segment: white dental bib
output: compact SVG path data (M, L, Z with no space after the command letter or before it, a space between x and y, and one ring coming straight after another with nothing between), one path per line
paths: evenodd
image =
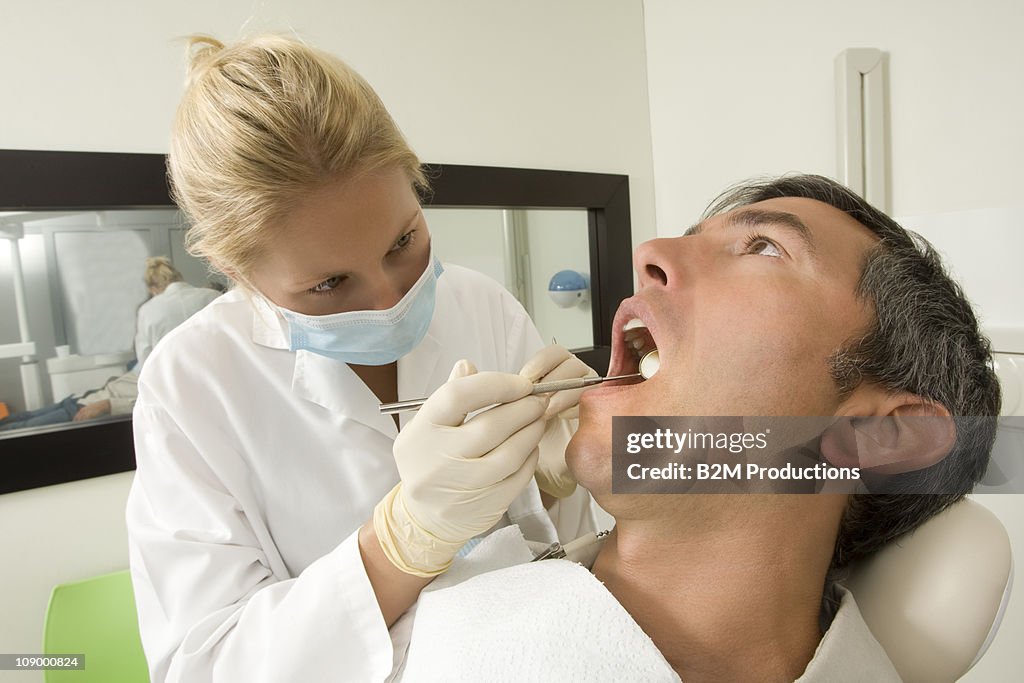
M602 583L583 566L566 560L530 561L537 552L523 538L517 526L507 527L490 534L422 592L419 602L391 628L396 668L390 680L405 683L435 682L498 683L585 681L592 683L649 682L677 682L681 680L652 641ZM865 623L851 593L836 586L839 608L798 683L897 682L901 680L885 653Z
M680 682L679 678L653 643L607 589L583 566L563 559L530 563L535 554L515 525L494 532L423 591L415 608L406 614L391 628L397 660L401 660L402 646L408 643L404 659L391 680L412 683L426 681L507 682L536 681L621 681Z

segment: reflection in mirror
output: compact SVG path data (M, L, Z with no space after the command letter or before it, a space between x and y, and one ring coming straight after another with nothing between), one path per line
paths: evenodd
M141 282L142 256L167 255L191 285L208 285L206 268L183 251L185 226L173 206L167 187L165 156L152 154L0 150L0 343L0 410L22 411L30 406L51 406L79 389L93 390L128 367L133 358L131 335L137 306L147 295ZM505 282L505 221L514 226L519 222L514 214L502 214L503 207L542 207L545 217L577 216L576 242L567 246L530 247L523 262L509 261L509 273L519 270L517 291L547 336L577 350L578 357L594 368L607 368L611 341L610 327L617 304L632 293L629 179L624 175L455 165L430 165L431 191L424 200L430 207L489 208L497 217L494 229L469 221L476 233L445 240L439 223L439 255L450 262L461 262L455 250L476 240L484 241L469 251L498 258L497 266L465 261ZM51 426L0 431L0 457L4 466L0 494L132 470L135 466L131 424L126 418L100 418ZM559 311L544 296L550 277L558 270L574 270L591 276L589 300ZM569 332L553 327L545 318L559 322L580 316L593 319L590 330L582 323ZM533 231L543 219L527 213L525 243L544 243ZM119 254L118 261L96 260L105 247ZM76 270L74 276L61 274L65 263ZM111 276L122 278L114 285L101 284ZM59 232L86 232L92 234L55 236ZM521 228L509 237L522 237ZM127 235L105 236L123 230Z
M205 264L184 252L185 227L180 213L174 208L61 212L0 212L0 236L7 245L0 245L0 403L0 433L50 426L75 420L128 419L134 401L136 316L140 306L151 297L143 278L148 256L167 255L186 283L196 287L219 287L222 283L210 281Z
M593 324L590 299L586 290L578 292L573 289L581 279L566 273L554 283L569 295L558 300L548 293L555 275L567 271L589 278L590 263L588 211L581 209L520 209L432 208L424 209L436 253L442 261L462 265L484 273L505 286L522 304L535 323L545 344L554 339L571 350L593 347Z
M222 290L228 283L211 275L205 263L185 252L186 225L180 212L172 208L152 209L61 212L0 212L0 236L7 245L0 245L0 435L68 424L75 420L128 420L135 390L137 313L150 296L143 279L146 258L164 254L192 287ZM424 209L438 256L443 260L476 269L501 283L519 300L535 322L545 343L553 339L571 349L590 348L594 342L590 301L585 291L559 306L548 291L553 275L566 270L589 277L588 211L572 209L428 208Z

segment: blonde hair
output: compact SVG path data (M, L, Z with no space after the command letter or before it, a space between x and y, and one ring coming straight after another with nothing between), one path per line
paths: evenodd
M300 200L326 183L351 173L394 167L405 169L413 186L423 188L427 185L418 160L371 86L344 63L297 40L277 35L265 35L227 46L206 35L188 38L190 66L185 95L176 112L168 164L173 196L192 224L185 242L191 254L205 258L243 282L279 220Z
M144 281L147 287L163 291L170 283L183 281L183 275L173 266L168 258L164 256L158 257L150 257L146 259L146 265L144 275Z

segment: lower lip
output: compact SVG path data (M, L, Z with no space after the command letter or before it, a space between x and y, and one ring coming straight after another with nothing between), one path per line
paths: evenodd
M582 395L581 399L591 396L605 395L631 389L644 383L644 380L629 381L623 380L607 382L586 390Z

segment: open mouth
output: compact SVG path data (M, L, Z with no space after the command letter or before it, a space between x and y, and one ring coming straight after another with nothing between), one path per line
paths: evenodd
M612 352L609 370L609 375L617 376L641 373L645 379L650 379L657 371L660 364L660 358L652 331L645 319L645 312L634 299L625 301L616 315L615 321L616 333L613 337Z
M638 318L632 318L623 328L625 343L637 365L638 370L644 379L649 379L660 369L660 355L649 328Z

